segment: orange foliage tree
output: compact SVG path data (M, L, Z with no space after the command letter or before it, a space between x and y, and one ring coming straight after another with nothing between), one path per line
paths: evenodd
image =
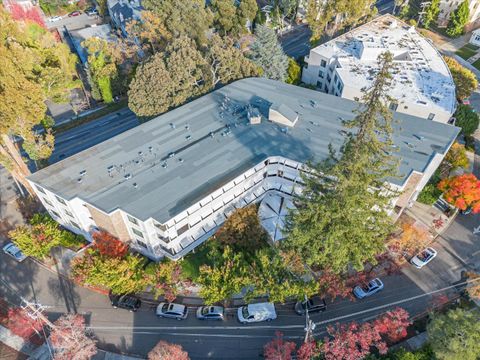
M93 237L95 245L100 254L112 258L123 258L127 254L128 250L128 245L127 245L116 238L112 235L105 231L101 231L93 234Z
M480 212L480 182L474 174L462 174L464 175L455 176L444 179L438 184L438 188L443 192L443 196L445 200L461 210L466 210L471 208L473 213L477 213Z
M403 221L400 225L400 233L392 237L388 245L389 250L395 253L406 252L410 254L414 253L423 248L430 242L431 236L427 229L418 226L411 222Z
M480 274L475 272L467 272L466 275L468 281L471 281L467 284L466 291L468 295L471 299L473 299L480 300Z

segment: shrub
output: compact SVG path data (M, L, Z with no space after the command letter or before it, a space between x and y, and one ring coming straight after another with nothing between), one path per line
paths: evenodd
M438 199L442 193L437 187L436 185L432 183L428 183L423 189L420 193L417 199L418 202L428 205L433 205Z
M105 231L102 231L94 233L93 238L95 245L96 249L98 250L101 255L112 258L123 258L127 253L129 249L127 245L116 238L112 235Z
M466 137L472 135L477 129L479 125L480 119L478 115L473 108L467 105L460 104L457 109L455 113L456 122L455 124L461 128L463 133Z

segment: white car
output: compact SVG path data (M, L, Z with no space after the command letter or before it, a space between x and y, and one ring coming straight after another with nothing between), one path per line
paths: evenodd
M426 265L431 261L437 256L437 251L432 248L428 247L421 252L415 256L410 260L410 263L419 269Z
M28 257L21 252L21 250L13 243L11 242L9 243L3 247L3 252L12 257L16 260L16 261L21 262L27 258Z
M54 17L50 17L48 20L48 22L56 22L62 20L62 17L60 16L52 16Z
M380 279L376 278L372 280L369 283L364 286L356 286L353 290L354 295L358 298L360 299L371 296L372 295L380 291L384 288L384 285Z
M276 319L277 317L276 311L273 303L265 302L267 303L263 303L251 304L238 308L237 312L238 320L244 324L253 322L270 321Z
M158 317L173 318L178 320L182 320L186 318L188 315L188 309L185 305L173 303L167 303L163 302L158 305L156 310L156 314Z

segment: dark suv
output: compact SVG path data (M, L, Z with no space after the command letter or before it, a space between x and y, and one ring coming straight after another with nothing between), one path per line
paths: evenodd
M141 300L136 297L132 295L115 295L111 293L110 292L109 296L111 303L114 308L121 308L126 309L132 312L136 311L140 308L141 304Z
M318 298L314 298L310 299L307 299L307 301L300 301L295 304L294 308L295 312L299 315L305 315L307 306L308 308L308 312L311 313L318 312L322 312L326 310L326 303L324 299Z

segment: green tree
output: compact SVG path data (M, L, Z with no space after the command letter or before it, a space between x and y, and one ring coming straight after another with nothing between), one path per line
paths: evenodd
M429 28L431 24L436 22L438 18L438 16L440 12L440 0L432 0L429 5L425 8L425 12L422 18L422 22L424 27L427 29Z
M246 28L247 23L251 24L254 20L258 11L258 6L256 0L241 0L239 6L237 10L237 17L240 28L240 33L243 33Z
M477 360L480 355L480 315L478 310L466 310L459 308L450 310L445 314L436 314L427 326L428 339L437 360Z
M468 69L464 67L453 58L444 56L444 59L452 75L456 88L457 99L463 99L468 98L477 87L478 83L477 79L474 73Z
M207 43L207 33L213 22L213 15L209 8L205 7L205 0L182 0L181 5L175 0L146 0L141 2L146 10L152 11L158 17L159 21L170 35L171 38L176 38L185 35L196 41L198 45L203 45Z
M83 255L75 258L72 262L72 275L76 280L85 285L98 286L104 287L109 289L115 294L135 293L144 290L148 284L148 277L145 276L144 268L147 261L144 257L128 253L124 258L114 258L100 255L99 252L93 249L89 249Z
M255 40L251 47L249 55L253 62L263 69L263 76L271 79L284 81L287 75L288 63L288 59L280 45L277 36L273 30L265 26L260 25L256 27L255 34Z
M75 56L71 54L66 46L55 41L53 35L36 24L19 22L15 22L4 9L0 6L0 119L0 163L28 190L33 193L30 185L25 178L31 173L9 136L18 135L24 138L28 150L39 150L37 145L41 144L41 150L31 156L40 156L48 158L53 150L52 141L48 138L41 140L33 135L32 128L44 119L46 111L45 100L50 97L54 101L64 100L65 96L76 84L74 80L74 72Z
M235 4L234 0L212 0L211 4L214 14L214 23L217 29L221 30L224 35L229 34L236 25L236 17L237 7Z
M447 153L441 165L442 171L448 175L451 171L459 168L468 169L470 163L468 158L466 152L465 146L456 142L451 147ZM477 122L478 125L478 119Z
M142 50L151 55L161 51L164 51L167 45L172 39L172 34L166 27L165 23L157 15L157 14L151 11L141 11L141 21L133 20L127 24L126 29L128 36L132 38L132 41L123 48L131 48L136 51L135 44L140 43Z
M28 225L19 226L15 229L9 232L9 236L12 240L25 255L42 259L48 257L52 248L60 245L68 247L79 243L80 241L78 236L68 231L62 230L57 222L47 215L41 214L37 214L33 216Z
M221 253L216 253L211 255L215 261L213 266L204 265L200 267L200 275L197 281L201 285L200 296L204 299L206 304L211 304L228 299L234 295L241 292L244 287L250 284L248 266L241 252L234 252L231 247L226 246Z
M251 266L250 274L252 287L250 287L247 293L247 300L256 297L268 295L270 301L275 302L285 302L288 298L303 299L305 295L310 296L318 292L319 286L318 282L314 281L305 281L301 276L302 274L294 274L286 265L283 258L276 253L272 248L266 248L257 251L253 262Z
M479 125L480 118L473 108L468 105L460 104L457 108L455 114L456 122L456 126L458 126L462 129L462 133L466 136L471 136L477 129Z
M287 222L287 239L283 242L286 247L294 250L303 257L308 264L339 273L345 272L350 265L361 271L366 261L376 263L375 256L384 251L384 242L393 229L393 224L387 212L390 208L390 200L394 194L386 186L384 178L396 175L396 167L391 155L392 149L391 113L386 105L390 102L387 92L391 84L391 72L394 67L391 53L386 52L379 57L379 70L373 84L364 93L361 105L354 120L344 121L345 126L352 129L340 150L340 157L332 150L329 158L319 163L309 165L313 173L303 176L305 184L303 193L298 202L298 210L293 211Z
M363 20L368 18L375 9L373 0L361 0L357 1L345 0L327 0L323 1L309 0L306 9L306 19L312 32L311 42L317 42L323 34L328 31L332 34L347 27L354 26Z
M293 58L289 58L287 73L286 83L297 85L301 82L301 73L302 71L300 66Z
M129 106L138 116L152 116L166 111L171 107L180 105L192 97L200 95L210 90L219 83L225 84L236 79L256 75L257 69L249 60L245 58L240 50L234 47L232 39L222 38L214 33L205 47L198 49L194 41L185 36L175 39L166 47L165 51L154 54L151 58L138 67L129 89Z
M446 33L451 37L457 37L464 34L465 29L464 29L469 20L470 13L469 6L469 0L465 0L450 14L450 18L447 26Z

